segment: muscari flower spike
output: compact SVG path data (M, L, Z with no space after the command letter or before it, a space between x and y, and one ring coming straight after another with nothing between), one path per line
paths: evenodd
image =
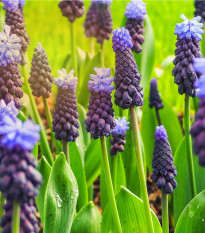
M163 107L162 100L161 100L157 86L157 80L156 78L152 78L150 84L150 91L149 100L150 104L149 102L149 107L151 108L155 107L157 109L162 109Z
M102 4L112 4L112 0L93 0L96 2Z
M173 193L173 188L174 190L177 186L175 179L176 173L177 175L176 169L173 165L174 161L173 159L172 152L168 139L167 133L163 125L156 127L155 138L155 143L152 162L153 172L151 176L151 179L156 183L158 188L163 190L166 194L170 194Z
M77 100L76 93L77 81L78 81L77 77L74 77L74 70L71 70L69 74L67 74L65 69L60 70L58 72L59 75L58 78L54 78L54 83L59 87L57 97L54 114L53 115L53 131L55 132L55 136L57 140L65 140L69 142L71 142L76 141L76 140L79 135L78 129L80 125L78 121L79 115L77 111Z
M38 97L43 96L44 98L48 98L50 96L52 89L53 76L52 76L51 72L52 70L49 64L48 58L45 51L42 46L41 43L38 43L36 48L33 50L37 53L34 53L32 60L32 64L29 81L32 90L33 95Z
M2 0L3 5L4 3L3 9L8 10L6 11L10 11L14 10L14 11L18 10L19 6L19 0Z
M125 136L126 138L126 131L129 130L129 122L125 120L127 119L125 117L121 118L115 119L115 127L111 132L113 138L110 139L110 141L112 145L110 150L110 154L112 155L116 155L118 151L121 152L123 152L125 150L124 146L126 143Z
M7 25L4 25L4 31L2 32L0 32L0 66L6 66L9 64L22 61L21 60L21 53L20 55L21 46L20 42L21 42L20 38L15 35L16 34L11 34L11 27Z
M201 16L201 23L204 23L205 21L205 1L201 0L195 0L195 7L196 9L194 13L195 13L195 16Z
M114 81L114 78L109 78L110 74L110 68L94 68L96 75L92 75L90 76L92 80L89 81L88 86L91 93L90 99L89 102L87 117L85 121L86 127L87 132L90 132L93 138L96 139L100 137L106 136L107 138L110 134L112 129L114 128L115 124L113 117L114 116L114 112L112 108L111 95L111 93L114 88L114 86L110 84Z
M128 18L143 20L145 19L145 15L147 14L146 8L146 4L142 1L144 0L131 0L131 2L127 4L126 9L126 10L125 14L127 18Z
M194 61L194 68L196 72L202 74L202 76L195 82L194 86L199 89L196 95L201 99L201 98L205 100L205 58L196 58Z
M15 107L15 103L13 101L7 104L6 104L4 100L0 100L0 123L7 114L11 119L15 121L17 116L19 112L17 108Z
M187 19L185 15L183 14L181 14L180 18L184 20L184 22L176 24L175 31L174 33L181 39L185 38L190 39L192 37L197 38L199 42L202 39L201 34L205 33L204 32L203 27L203 23L196 22L201 20L201 17L199 16L195 17L192 19L191 20Z

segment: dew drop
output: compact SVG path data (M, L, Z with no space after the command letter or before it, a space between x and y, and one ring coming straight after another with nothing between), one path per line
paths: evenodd
M55 195L57 202L58 209L59 208L63 207L62 206L63 201L62 200L59 194L57 192Z

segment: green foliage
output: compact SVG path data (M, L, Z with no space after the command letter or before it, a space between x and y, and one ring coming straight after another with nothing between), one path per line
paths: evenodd
M178 221L175 231L175 233L181 233L181 232L185 233L196 232L205 233L205 220L204 216L205 202L205 190L204 190L192 199L189 203L184 209Z
M75 219L72 226L71 233L100 233L101 225L101 220L102 218L100 213L93 202L89 202L88 204L81 209L75 218Z
M148 233L147 227L146 224L146 219L142 200L136 196L127 189L123 187L122 188L116 197L116 201L118 209L119 216L121 220L122 232L131 233ZM101 233L106 233L108 232L113 233L117 233L113 221L110 208L110 204L108 204L103 214L102 222ZM162 230L159 222L154 212L152 212L152 216L155 232L160 233L162 232Z

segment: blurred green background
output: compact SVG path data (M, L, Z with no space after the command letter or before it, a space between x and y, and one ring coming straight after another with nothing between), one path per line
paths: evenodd
M194 15L194 1L168 1L163 0L159 1L145 1L147 4L147 9L154 32L154 43L155 51L154 67L151 77L157 77L159 81L159 89L163 99L173 106L177 112L183 111L183 96L178 95L177 86L174 82L174 78L171 73L173 67L172 63L175 47L176 37L174 34L175 24L181 22L180 14L185 14L188 18L192 18ZM53 69L53 75L57 77L57 70L63 68L64 62L67 56L70 52L70 28L67 18L63 17L59 8L58 7L58 1L31 1L27 0L24 9L27 30L30 37L30 44L28 52L30 60L32 58L33 50L36 46L38 42L41 42L47 53L51 65ZM90 39L85 37L83 24L85 17L84 13L84 17L75 21L76 33L76 45L86 52L90 52ZM115 1L111 4L114 29L121 26L123 21L126 4L128 1ZM111 40L105 43L105 65L108 67L114 67L114 53L112 49ZM85 1L86 14L90 4L90 1ZM100 45L96 44L96 52L100 49ZM166 67L164 70L161 66Z

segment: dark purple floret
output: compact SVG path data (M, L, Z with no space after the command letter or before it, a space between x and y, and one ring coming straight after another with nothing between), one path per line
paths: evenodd
M124 147L126 143L125 137L126 139L126 135L120 134L116 135L113 135L113 138L110 139L110 143L112 144L110 151L111 156L112 155L116 155L118 152L122 152L126 149Z
M153 174L152 172L151 178L156 184L158 188L163 190L166 194L170 194L173 193L173 188L174 190L177 186L175 179L176 173L177 175L176 169L173 165L174 161L173 159L172 152L168 139L166 131L163 125L159 126L157 126L157 129L155 135L155 144L154 148L152 165L153 169Z
M194 147L194 152L199 158L199 163L201 166L205 166L205 127L205 101L204 99L200 99L199 104L199 109L195 117L195 121L192 126L190 132L190 133L192 136L194 142L193 149Z
M7 9L6 14L6 18L5 20L6 24L10 26L11 28L11 32L17 35L21 40L21 54L22 58L21 65L25 65L24 55L27 50L28 46L30 42L30 39L27 33L24 21L25 21L24 18L21 7L17 10L13 10L9 11Z
M33 201L28 202L30 203L21 203L20 220L20 229L19 233L27 233L25 232L32 233L38 233L39 231L38 221L36 217L37 208L35 207ZM13 205L11 201L7 201L7 202L4 206L5 213L4 214L1 220L2 233L11 233L12 231L12 217Z
M157 80L158 79L155 78L151 79L150 86L150 92L149 99L150 103L149 104L150 108L156 107L154 108L158 109L162 109L163 107L162 100L161 100L157 86Z
M205 1L203 0L195 0L195 7L196 9L194 13L195 13L195 16L201 16L201 23L204 23L205 21Z
M9 103L13 100L17 109L21 109L22 108L22 104L20 100L23 96L23 92L21 88L23 84L21 80L21 75L17 63L12 64L8 65L5 67L0 67L0 99L3 99L7 105Z
M51 70L52 70L49 64L48 58L45 52L40 43L38 43L38 48L36 48L33 50L37 53L34 53L32 61L32 65L31 70L29 81L31 88L33 91L33 95L38 97L43 96L44 98L48 98L50 96L52 89L53 75L52 77Z
M84 13L84 4L83 0L62 0L59 4L59 8L61 9L63 16L67 17L69 21L73 23L76 19L82 17Z
M33 154L28 151L23 150L18 148L11 150L6 150L0 166L0 178L1 176L0 185L0 189L3 194L7 200L17 200L21 202L27 202L30 200L35 198L38 194L38 189L42 181L42 177L40 173L36 169L36 160Z

